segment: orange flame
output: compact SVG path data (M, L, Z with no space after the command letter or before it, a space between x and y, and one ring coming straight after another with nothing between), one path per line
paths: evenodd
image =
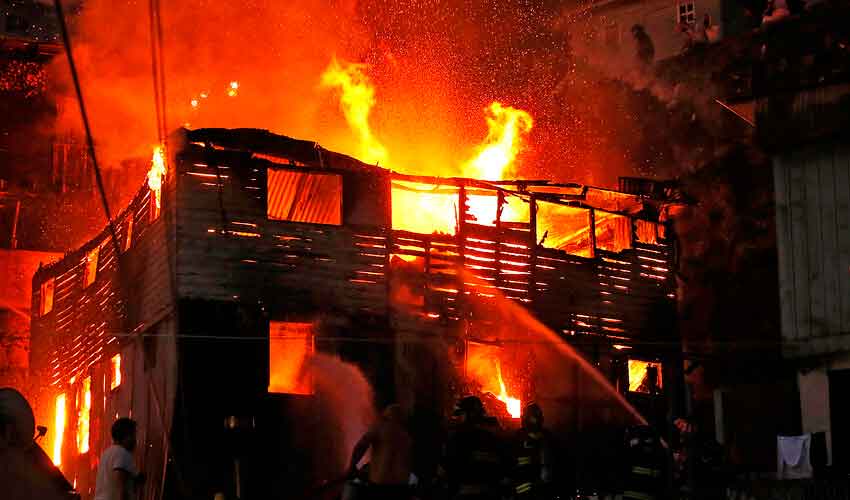
M522 110L503 105L499 102L493 102L485 109L488 128L488 134L484 142L476 148L478 153L475 157L464 165L462 170L465 176L481 179L492 180L501 180L514 173L511 168L517 155L522 150L523 140L523 135L528 133L533 126L533 120L530 114Z
M53 452L52 460L55 466L60 466L62 462L62 448L66 418L66 398L64 394L59 394L55 400L55 413L54 424L55 432L53 440Z
M507 391L506 385L502 376L498 347L470 342L468 349L466 363L467 375L480 385L482 393L490 393L505 404L508 412L512 418L521 418L521 400L510 396Z
M121 376L121 355L116 353L111 359L112 374L112 378L110 384L110 390L113 390L119 387L122 381Z
M368 66L364 64L346 63L340 64L335 57L322 75L321 82L322 86L338 90L340 97L340 107L349 126L358 138L360 151L359 155L361 160L368 163L386 163L388 155L384 146L374 137L369 124L369 115L375 103L374 88L364 71Z
M507 409L512 418L516 419L521 417L521 402L519 399L511 397L507 394L506 388L503 380L499 361L497 359L496 364L496 369L500 388L500 392L497 396L498 399L506 404Z
M161 196L163 180L166 174L166 167L163 150L163 146L154 146L151 163L151 167L147 175L149 187L154 194L155 200L156 213L158 214L161 207Z
M90 443L90 418L92 401L91 396L91 377L87 377L82 381L81 392L81 400L78 404L79 408L77 426L77 444L79 453L82 454L89 451Z

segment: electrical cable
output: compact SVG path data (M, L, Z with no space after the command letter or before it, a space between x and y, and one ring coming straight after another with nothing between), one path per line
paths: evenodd
M116 253L120 255L120 247L109 207L101 173L97 159L90 125L79 78L73 55L72 46L68 31L61 0L54 0L54 4L65 51L74 85L75 90L86 135L87 148L92 161L96 182L104 212L106 217L111 237Z

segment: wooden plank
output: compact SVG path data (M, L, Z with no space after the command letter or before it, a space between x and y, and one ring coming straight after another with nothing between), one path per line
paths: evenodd
M838 254L838 268L836 273L839 277L840 319L840 332L846 334L850 333L850 147L843 145L836 149L834 159L836 210L836 223Z
M825 323L824 253L823 218L821 199L820 172L820 161L821 153L813 148L809 148L802 153L806 156L801 157L805 181L806 238L808 265L808 275L810 295L810 327L812 336L822 336L826 334Z
M796 335L795 339L804 339L811 336L810 322L811 318L809 303L810 299L809 288L808 247L807 240L808 236L806 211L807 207L806 189L801 154L795 153L788 158L789 186L789 200L791 255L793 278L794 299L793 303Z
M840 333L840 296L839 275L836 271L839 267L838 240L837 228L836 171L833 164L835 151L819 151L818 163L820 186L819 200L821 205L822 243L823 252L822 257L824 301L824 327L826 335L834 335Z

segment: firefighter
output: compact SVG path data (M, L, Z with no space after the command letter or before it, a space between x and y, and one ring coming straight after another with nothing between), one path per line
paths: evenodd
M542 410L538 404L530 403L524 409L522 415L522 426L517 433L513 443L514 461L512 475L514 494L517 499L530 499L543 497L552 478L551 447L551 438L543 426L544 417Z
M664 481L663 468L665 461L665 453L657 435L648 425L630 427L626 433L626 446L627 466L626 483L622 497L625 500L658 500L662 498L664 491Z
M496 500L501 497L502 485L506 476L506 456L502 438L499 434L495 420L487 416L482 403L478 397L468 396L458 401L454 414L454 427L450 433L445 449L442 468L446 478L450 497L459 500Z

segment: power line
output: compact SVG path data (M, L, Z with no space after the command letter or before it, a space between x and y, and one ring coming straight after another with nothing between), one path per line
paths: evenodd
M85 131L88 151L92 161L97 185L113 244L117 255L121 253L105 190L93 142L93 138L84 100L80 82L73 55L71 41L68 32L61 0L54 0L54 4L62 37L64 49L67 57Z

